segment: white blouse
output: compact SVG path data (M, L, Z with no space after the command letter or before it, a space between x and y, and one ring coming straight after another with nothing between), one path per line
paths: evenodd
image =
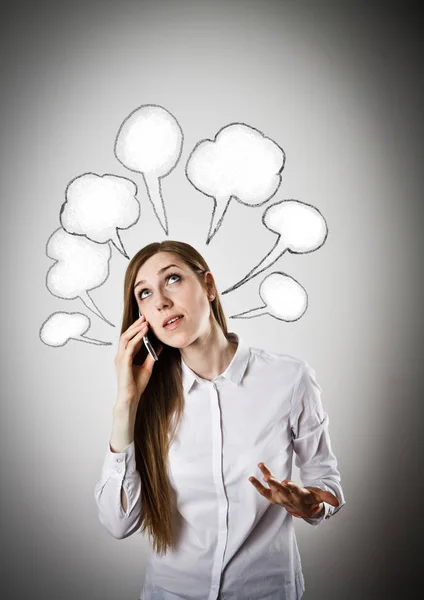
M316 527L322 520L330 518L346 504L336 458L331 449L328 416L323 410L320 387L316 381L314 370L304 361L285 354L279 354L248 346L237 335L238 345L235 355L226 370L211 381L198 377L181 358L185 404L184 414L169 452L168 472L177 502L173 525L178 533L177 547L162 557L153 552L148 560L144 585L140 597L145 600L241 600L300 600L305 586L292 516L280 505L272 504L256 490L249 477L254 476L266 487L258 462L264 462L278 479L291 479L293 452L303 486L315 486L331 492L341 501L338 509L326 503L322 515L303 520ZM140 530L141 479L135 463L134 441L123 452L113 453L108 445L100 479L95 486L95 497L100 522L109 534L118 539L126 538ZM126 492L128 504L126 513L121 506L121 485Z

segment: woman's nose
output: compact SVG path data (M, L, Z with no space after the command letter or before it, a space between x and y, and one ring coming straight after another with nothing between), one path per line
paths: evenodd
M170 306L171 303L169 298L164 294L159 292L156 299L156 308L159 309Z

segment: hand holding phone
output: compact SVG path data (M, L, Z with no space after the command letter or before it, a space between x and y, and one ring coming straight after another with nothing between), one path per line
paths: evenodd
M143 341L147 350L152 358L156 361L158 360L158 357L146 334L146 335L143 336ZM140 311L139 312L139 317L141 318L142 314L141 316Z
M143 347L143 340L147 336L148 328L148 322L142 317L131 325L126 331L121 334L117 354L114 360L117 372L118 380L118 403L126 406L135 402L138 402L147 385L152 373L155 363L163 348L162 344L159 345L158 354L153 350L156 360L148 350L143 356L139 349ZM136 357L138 353L142 362L137 362Z

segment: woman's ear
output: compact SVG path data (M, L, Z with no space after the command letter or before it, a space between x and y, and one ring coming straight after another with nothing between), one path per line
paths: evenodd
M211 271L206 271L205 274L205 280L207 293L209 300L211 296L216 297L215 284L213 277L213 275L209 272Z

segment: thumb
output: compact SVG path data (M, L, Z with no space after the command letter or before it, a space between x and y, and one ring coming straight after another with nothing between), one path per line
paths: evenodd
M309 486L305 488L313 495L313 496L317 502L325 502L333 506L338 507L340 503L337 497L332 493L321 488Z

